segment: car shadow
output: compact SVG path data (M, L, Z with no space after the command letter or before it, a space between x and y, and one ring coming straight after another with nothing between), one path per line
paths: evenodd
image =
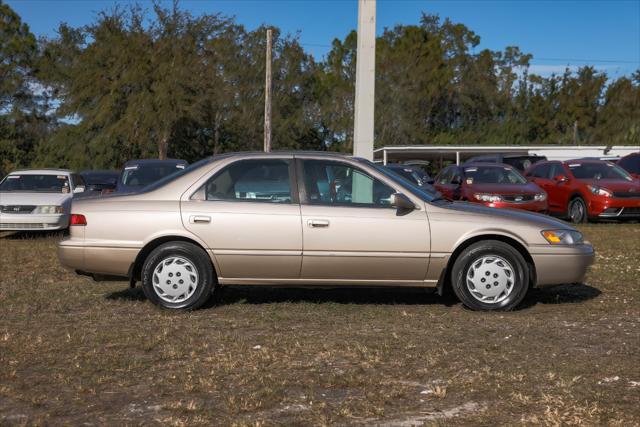
M534 306L538 304L567 304L584 302L595 298L603 293L598 288L582 283L577 283L573 284L564 284L532 289L524 300L517 309L526 309Z
M133 288L128 288L118 291L107 294L106 297L107 300L136 301L142 301L147 300L142 289L140 286Z
M41 239L56 238L60 239L68 233L65 231L2 231L0 234L0 239L11 240L34 240Z
M455 296L448 294L440 297L433 289L411 288L337 288L325 289L255 286L227 286L216 289L214 296L201 308L205 309L234 304L314 303L320 304L325 303L367 305L442 305L449 308L461 304ZM530 309L538 304L567 304L584 302L601 295L601 291L595 287L584 284L567 284L531 290L529 294L515 311ZM141 286L134 288L129 288L107 294L105 298L109 300L132 301L142 301L146 299Z
M215 306L240 303L249 304L296 303L324 303L374 305L429 305L433 304L456 305L459 301L450 297L441 297L436 294L435 289L413 288L378 288L356 287L332 288L319 289L309 288L231 286L218 289L208 306Z

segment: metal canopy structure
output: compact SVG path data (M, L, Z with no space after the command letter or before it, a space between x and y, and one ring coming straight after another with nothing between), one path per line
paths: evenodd
M483 146L477 145L455 146L437 146L416 145L412 146L386 146L374 150L374 159L384 164L391 163L401 163L411 160L419 160L441 165L446 162L454 162L459 164L471 157L480 155L501 153L518 154L532 154L545 156L551 160L566 160L587 157L620 157L631 153L640 151L640 147L634 146L576 146L572 145L562 146L558 145L552 146Z

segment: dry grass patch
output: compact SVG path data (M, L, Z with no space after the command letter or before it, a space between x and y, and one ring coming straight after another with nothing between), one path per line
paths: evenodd
M166 313L147 303L139 289L128 290L126 282L97 284L63 270L56 260L55 246L59 236L0 237L0 424L94 424L245 425L299 424L474 425L502 424L579 425L640 425L640 326L640 224L600 224L581 227L595 245L599 256L585 283L534 291L520 310L510 313L476 313L421 290L306 290L235 288L223 289L207 308L191 313Z

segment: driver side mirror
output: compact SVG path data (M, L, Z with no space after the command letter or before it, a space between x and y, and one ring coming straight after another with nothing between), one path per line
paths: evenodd
M413 210L417 208L404 194L400 193L393 193L390 198L390 205L398 209L405 210Z
M81 193L83 193L85 191L85 187L81 185L79 185L75 187L73 191L74 194Z
M568 181L568 179L566 176L562 175L558 175L554 177L554 181L559 184Z
M451 182L452 185L460 186L462 184L461 180L460 180L456 178L454 178Z

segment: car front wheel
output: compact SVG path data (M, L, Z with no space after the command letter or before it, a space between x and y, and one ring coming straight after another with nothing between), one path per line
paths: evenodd
M191 243L185 242L170 242L159 246L151 252L143 264L142 273L142 288L147 298L155 304L163 308L172 309L192 310L201 306L210 298L213 288L213 269L210 259L203 249Z
M576 197L569 203L568 214L569 220L573 223L577 224L587 222L587 209L586 205L584 201L581 197Z
M475 243L466 248L455 261L452 271L452 286L455 293L464 305L474 310L493 311L506 311L514 309L525 297L529 288L529 273L528 266L520 252L510 245L501 241L489 240Z

